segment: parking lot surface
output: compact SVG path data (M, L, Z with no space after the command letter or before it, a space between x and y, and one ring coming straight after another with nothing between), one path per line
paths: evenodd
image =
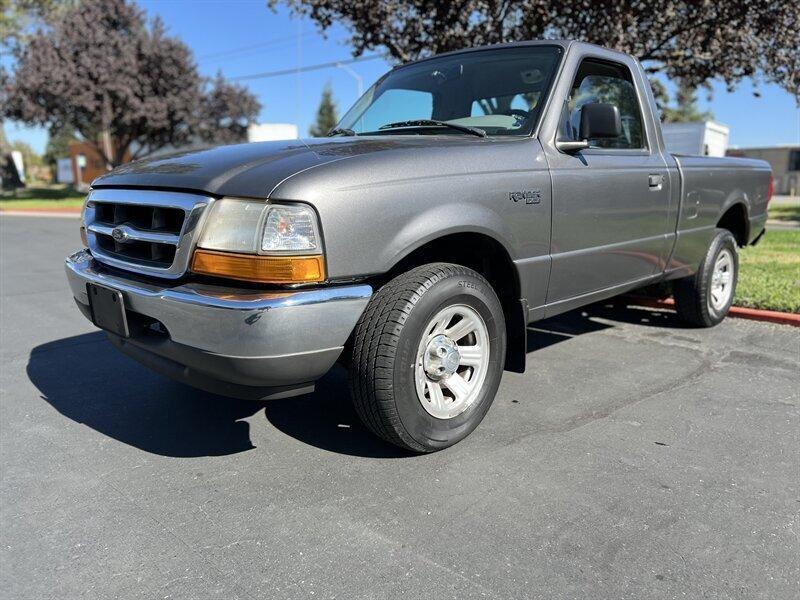
M800 329L732 319L711 330L684 329L672 314L607 302L536 324L529 331L528 371L525 375L506 374L493 407L476 433L452 449L426 456L408 455L372 437L359 423L349 404L343 371L331 371L312 395L263 403L237 401L197 391L154 374L120 354L79 314L68 291L62 265L64 256L80 246L76 219L0 217L0 365L0 589L4 598L365 598L796 598L800 584Z

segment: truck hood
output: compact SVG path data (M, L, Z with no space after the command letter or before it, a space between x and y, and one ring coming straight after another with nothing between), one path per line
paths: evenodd
M92 183L92 187L131 187L164 188L205 192L212 195L266 198L280 184L296 174L330 163L368 154L373 155L377 153L398 154L417 153L424 149L439 149L486 143L487 140L475 137L442 135L438 136L390 136L321 138L306 140L275 141L222 146L204 150L180 153L133 162L122 166L98 178Z

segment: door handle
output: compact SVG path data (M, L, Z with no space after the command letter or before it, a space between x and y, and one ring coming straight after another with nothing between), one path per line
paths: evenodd
M648 184L650 189L654 191L661 190L664 179L663 175L659 174L649 174L648 177Z

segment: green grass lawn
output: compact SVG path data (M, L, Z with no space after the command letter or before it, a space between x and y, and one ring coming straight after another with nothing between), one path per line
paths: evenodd
M770 206L768 210L768 215L770 219L789 221L800 221L800 202L790 205L784 204Z
M53 187L34 187L26 188L0 196L0 210L52 209L81 207L86 196L69 188L52 186Z
M758 245L742 249L740 253L740 272L734 304L738 306L766 309L787 312L800 313L800 230L794 231L768 231Z

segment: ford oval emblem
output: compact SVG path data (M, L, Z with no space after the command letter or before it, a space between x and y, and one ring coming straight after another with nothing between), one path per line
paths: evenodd
M120 227L117 227L112 230L111 235L114 240L121 243L127 241L128 237L129 237L127 231Z

